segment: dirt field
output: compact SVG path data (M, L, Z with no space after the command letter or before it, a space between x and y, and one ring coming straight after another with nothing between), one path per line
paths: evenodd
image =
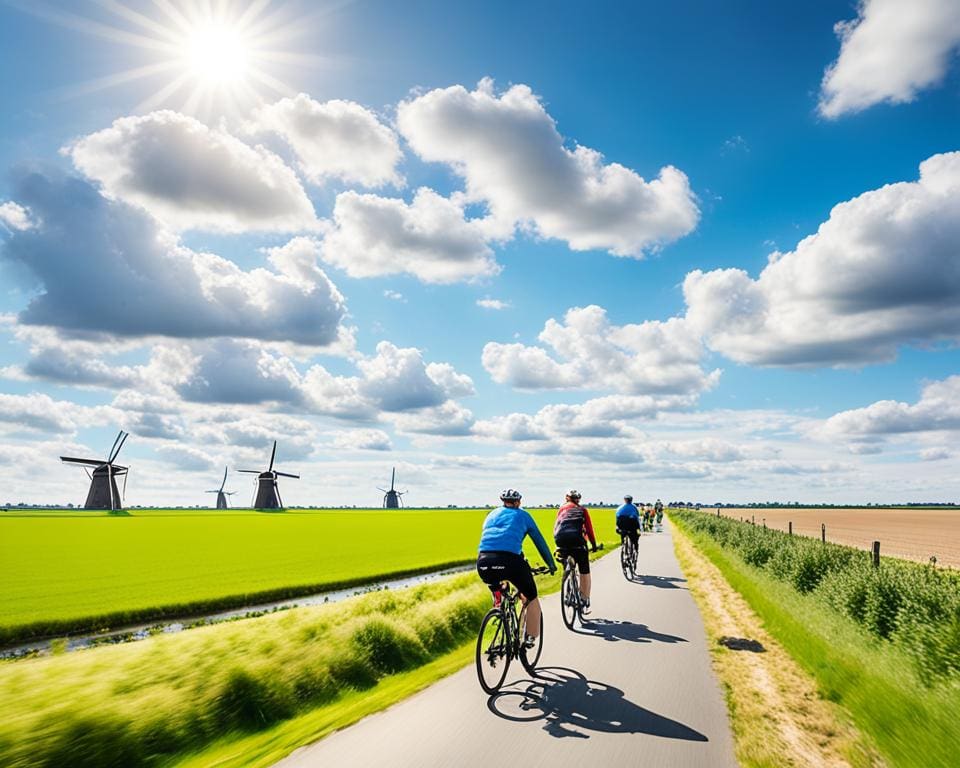
M765 517L768 527L786 531L792 520L794 533L819 538L821 534L821 523L825 524L827 541L869 549L875 540L881 541L881 554L925 562L935 554L938 564L960 569L960 509L886 509L882 508L860 509L739 509L721 509L721 515L735 519L755 517L756 524L760 525Z

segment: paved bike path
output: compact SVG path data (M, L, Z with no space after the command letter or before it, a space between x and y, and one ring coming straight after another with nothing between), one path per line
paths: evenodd
M594 563L592 622L571 633L561 622L558 594L544 598L545 643L536 678L528 675L517 660L511 665L503 691L490 698L480 689L473 664L402 702L297 751L278 764L276 768L307 768L315 766L387 766L391 768L470 767L482 768L509 763L521 766L643 766L723 768L736 766L726 708L718 683L712 673L701 619L673 552L669 523L660 534L642 535L639 545L638 579L627 583L620 570L618 550Z

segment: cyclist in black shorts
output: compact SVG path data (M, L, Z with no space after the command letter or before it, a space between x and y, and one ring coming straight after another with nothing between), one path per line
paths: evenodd
M566 503L559 508L554 529L554 539L563 558L572 555L576 561L580 574L580 590L583 603L583 612L588 614L590 605L591 581L589 556L586 547L586 540L589 539L593 552L597 550L595 535L588 510L579 504L581 496L577 490L571 490L566 495Z
M624 504L619 507L616 513L616 526L619 533L628 535L636 549L640 534L640 514L638 509L633 503L633 497L630 495L624 495Z
M543 536L530 514L520 507L521 495L518 490L507 489L500 496L503 506L491 511L485 519L479 547L477 569L481 579L492 588L504 581L509 581L516 587L527 607L526 612L525 643L533 648L541 623L541 608L539 603L537 587L529 565L522 555L522 544L525 537L529 535L552 574L556 571L556 564Z

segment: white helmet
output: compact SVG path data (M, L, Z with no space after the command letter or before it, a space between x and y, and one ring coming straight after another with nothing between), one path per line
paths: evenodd
M520 501L522 497L521 493L517 490L513 489L507 489L501 492L500 499L503 501Z

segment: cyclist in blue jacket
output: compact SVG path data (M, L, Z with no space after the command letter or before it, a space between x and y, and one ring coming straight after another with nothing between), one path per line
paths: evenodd
M492 588L497 587L502 581L509 581L515 586L527 607L526 614L525 643L532 648L539 633L541 622L541 611L536 584L530 566L522 555L522 544L525 537L529 535L552 574L556 571L556 564L543 536L530 514L520 507L521 493L509 488L501 493L502 506L491 511L485 519L479 546L477 569L481 579Z
M628 535L636 548L640 534L640 514L638 509L633 503L633 497L627 494L624 498L624 504L617 509L616 516L616 526L618 531L621 535Z

